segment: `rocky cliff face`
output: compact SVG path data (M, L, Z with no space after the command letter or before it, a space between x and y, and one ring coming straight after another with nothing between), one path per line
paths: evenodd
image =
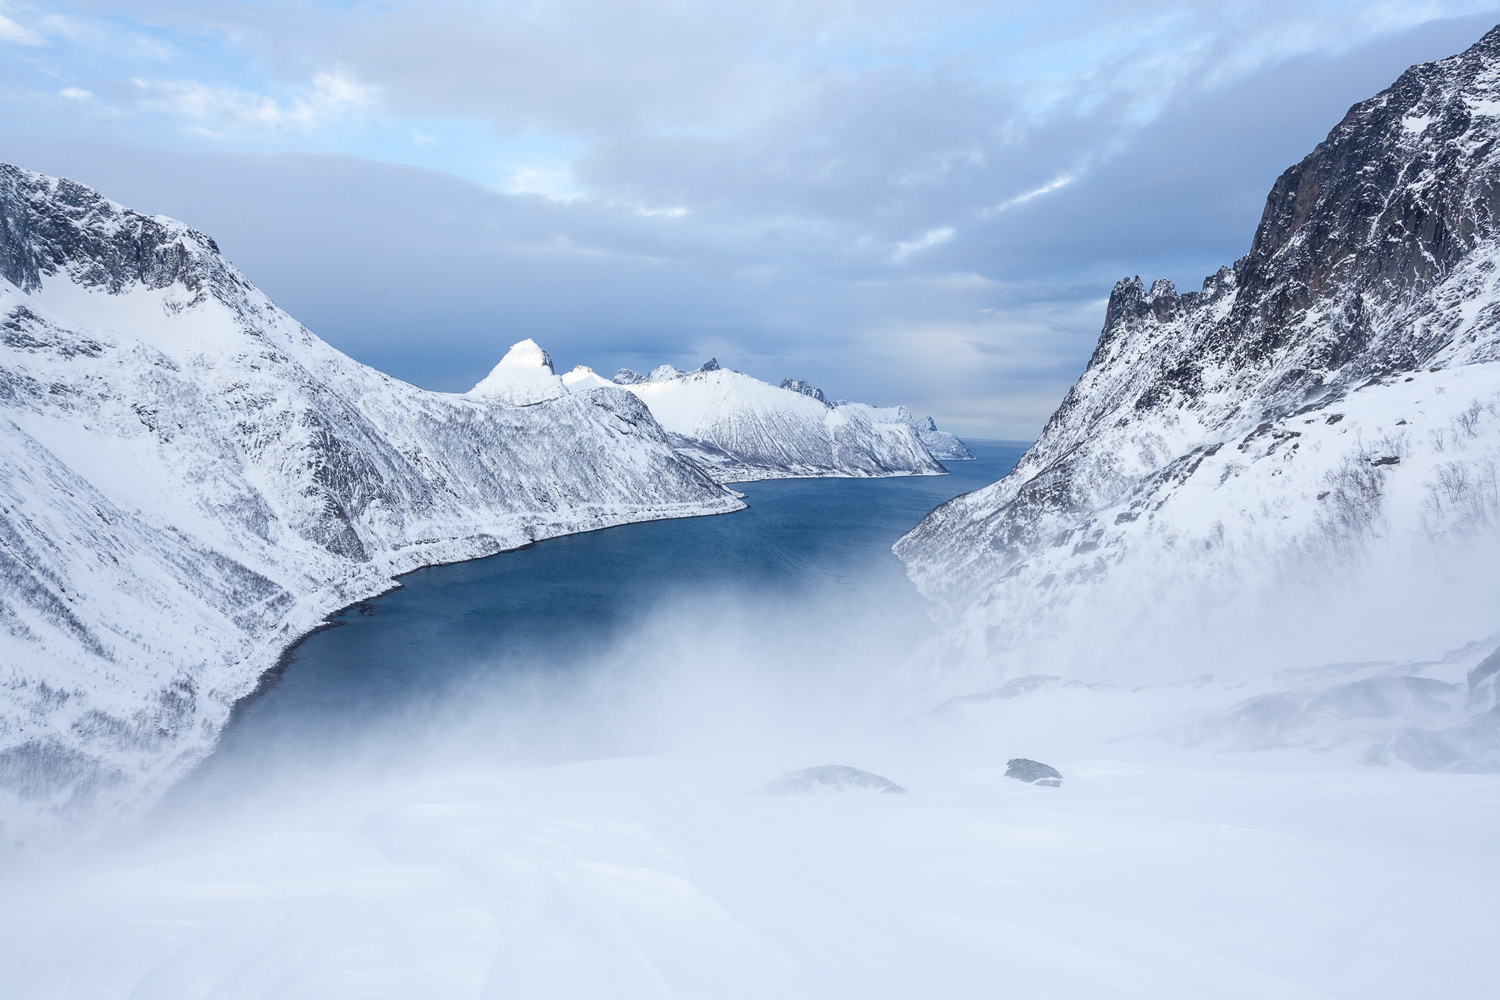
M1248 255L1205 280L1200 291L1179 294L1167 281L1122 280L1111 293L1100 340L1084 372L1011 476L939 508L895 546L915 582L939 603L960 645L992 674L1016 673L1042 648L1076 675L1102 675L1122 663L1117 644L1127 634L1150 648L1150 629L1180 627L1184 608L1240 607L1313 576L1325 580L1380 564L1414 567L1444 539L1490 540L1498 517L1495 466L1500 460L1500 145L1500 33L1498 28L1460 56L1409 69L1390 89L1354 107L1311 154L1276 180Z
M544 537L635 520L734 510L743 505L676 452L640 400L613 387L572 395L556 391L469 397L423 391L360 365L326 345L276 307L231 265L208 237L169 219L142 217L77 184L0 165L0 819L5 837L20 837L29 823L146 801L209 748L234 701L251 690L285 645L333 610L388 588L394 575L428 564L486 555ZM530 347L493 382L545 383Z

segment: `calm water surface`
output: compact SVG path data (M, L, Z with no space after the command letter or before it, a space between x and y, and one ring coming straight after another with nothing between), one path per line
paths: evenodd
M970 442L978 461L949 463L949 476L878 479L781 480L741 485L750 508L726 515L641 523L543 541L526 549L464 563L423 569L402 577L402 587L340 614L334 627L310 635L297 646L283 675L270 689L239 707L213 754L175 791L173 799L201 795L219 785L239 787L290 767L309 769L366 745L395 719L440 718L476 684L499 673L562 676L579 671L655 609L687 597L732 592L794 602L834 585L855 600L873 584L909 587L888 547L934 506L1003 477L1026 447L1012 442ZM912 590L911 613L920 614L920 602Z

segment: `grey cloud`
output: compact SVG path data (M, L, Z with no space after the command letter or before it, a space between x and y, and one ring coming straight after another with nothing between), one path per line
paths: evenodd
M567 204L503 195L446 175L343 157L259 157L153 152L86 142L0 140L0 158L75 176L140 209L176 215L212 233L247 274L317 332L360 359L432 388L467 389L514 339L534 335L562 365L695 364L709 355L765 378L806 377L836 395L910 404L965 432L1033 434L1083 366L1102 322L1101 301L1117 278L1136 273L1190 284L1245 251L1272 179L1316 144L1350 104L1388 84L1407 64L1460 50L1491 25L1470 17L1400 32L1333 57L1307 55L1227 76L1217 70L1229 50L1191 53L1193 71L1159 92L1114 81L1083 100L1084 83L1066 81L1068 97L1040 114L1028 96L955 63L895 67L874 51L863 65L782 72L729 128L658 128L675 116L713 118L737 81L769 78L752 69L706 67L700 93L655 98L670 82L659 67L620 82L619 99L637 110L601 124L569 117L621 58L602 41L581 46L602 62L575 92L550 93L550 72L531 59L493 73L537 72L536 120L598 130L579 169L594 196ZM464 106L441 88L499 80L461 68L418 80L397 67L376 80L373 61L360 75L417 105L506 109L518 97L474 91ZM411 38L414 64L436 60L438 41L458 23L435 21ZM1072 184L998 212L985 211L1081 166ZM894 245L949 226L953 237L895 259ZM1097 73L1135 79L1140 63L1126 55L1097 64ZM327 52L374 61L371 40L353 36ZM741 59L733 40L710 33L704 59ZM622 49L658 24L649 18L615 39ZM668 39L647 39L641 52L668 60ZM639 213L638 208L689 207L679 218ZM1141 124L1142 93L1164 102Z

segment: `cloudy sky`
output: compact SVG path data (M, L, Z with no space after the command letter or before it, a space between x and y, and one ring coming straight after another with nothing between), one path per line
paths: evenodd
M535 336L563 369L695 365L708 356L763 378L806 377L836 396L910 405L963 434L1032 438L1089 356L1115 279L1169 277L1185 288L1245 252L1274 176L1307 153L1354 102L1378 92L1410 64L1459 52L1500 20L1497 2L1192 2L780 0L428 0L0 2L0 159L78 179L137 209L174 215L210 233L243 271L314 331L357 358L431 389L466 390L520 337Z

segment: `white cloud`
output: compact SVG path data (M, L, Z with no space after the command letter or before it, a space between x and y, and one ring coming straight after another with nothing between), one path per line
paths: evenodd
M416 129L411 130L411 139L414 144L419 145L435 145L439 141L432 135Z
M505 193L539 195L552 201L565 203L579 200L584 196L569 169L552 167L524 167L513 170L508 180L500 188Z
M896 248L892 255L892 259L898 263L903 262L914 253L922 251L949 241L955 236L955 229L946 226L928 230L917 239L912 241L898 243Z
M0 13L0 41L18 45L34 47L46 45L45 39L36 33L18 24Z
M1081 174L1081 170L1062 174L1038 187L1008 199L986 209L981 214L986 217L1003 212L1013 207L1030 201L1063 188L1074 182Z
M141 105L187 121L185 127L193 134L231 134L244 129L301 132L312 131L329 123L342 115L373 105L377 88L362 86L338 71L317 73L303 95L284 103L264 94L237 87L212 86L196 81L174 81L154 82L138 79L134 82L142 93Z
M59 96L76 101L86 101L93 96L92 92L78 87L68 87L58 91Z

